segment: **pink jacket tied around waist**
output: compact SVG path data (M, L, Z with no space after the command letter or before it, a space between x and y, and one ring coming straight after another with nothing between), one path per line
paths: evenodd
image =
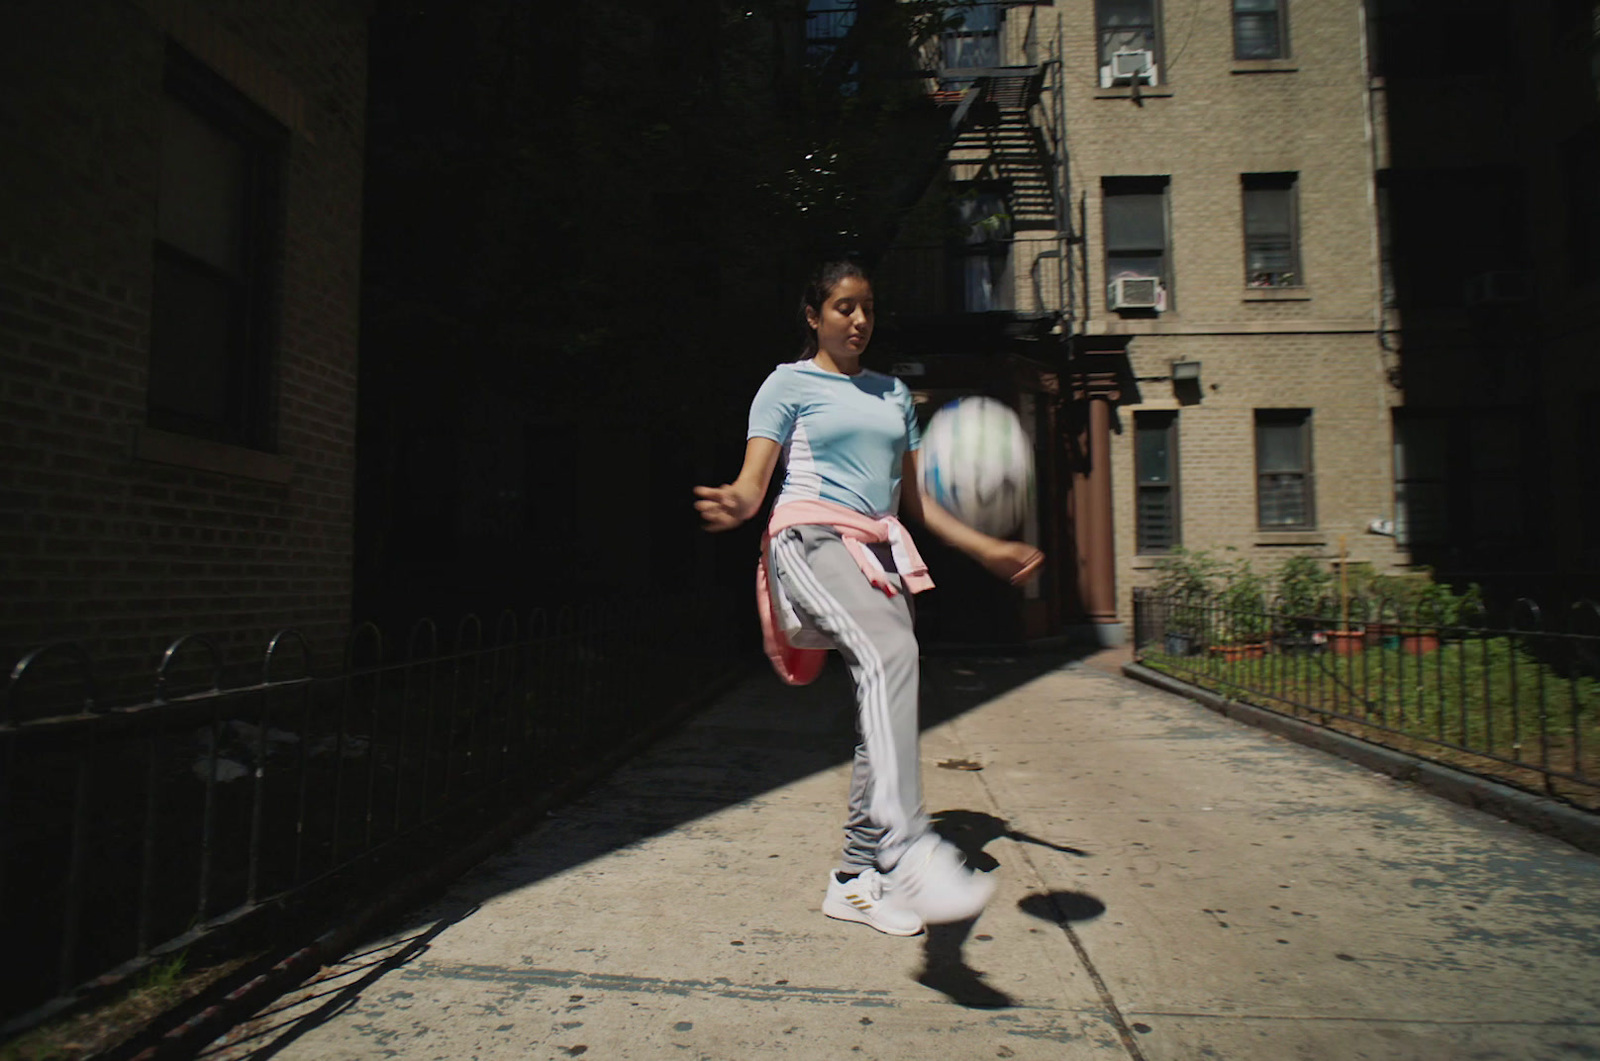
M781 531L799 525L822 525L837 530L850 554L872 585L891 597L899 593L895 583L869 544L887 544L906 589L914 595L934 586L909 532L895 516L876 518L835 503L819 500L790 501L774 507L763 539L757 570L757 604L766 654L780 677L790 685L808 684L819 675L833 642L798 613L777 579L768 576L770 540Z

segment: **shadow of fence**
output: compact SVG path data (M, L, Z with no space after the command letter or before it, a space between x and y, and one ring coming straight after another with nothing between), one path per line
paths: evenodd
M733 617L717 604L686 595L500 616L492 629L470 614L446 632L422 619L397 643L369 623L352 630L334 673L312 674L312 645L291 629L269 639L255 682L224 688L218 645L203 635L180 636L163 653L143 702L108 708L97 699L93 660L76 644L45 645L14 665L0 705L0 925L8 956L0 974L0 1015L12 1032L103 986L122 981L161 956L220 939L243 923L358 896L400 870L464 847L515 811L570 784L627 741L660 726L675 707L730 670L736 657Z

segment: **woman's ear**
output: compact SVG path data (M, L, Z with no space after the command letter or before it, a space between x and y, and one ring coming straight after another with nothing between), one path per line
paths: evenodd
M804 308L805 319L808 326L814 331L818 329L820 321L819 313L812 307L807 304Z

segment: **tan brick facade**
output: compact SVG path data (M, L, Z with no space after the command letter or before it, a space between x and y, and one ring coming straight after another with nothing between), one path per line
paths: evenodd
M1087 306L1077 305L1076 332L1095 338L1124 336L1136 390L1120 401L1112 438L1117 612L1126 621L1132 588L1149 582L1153 558L1136 555L1133 420L1138 410L1177 409L1182 544L1214 551L1232 546L1266 572L1291 552L1336 557L1343 537L1351 557L1387 566L1407 559L1391 539L1368 533L1368 523L1393 516L1390 409L1401 397L1390 381L1393 359L1380 342L1381 303L1374 189L1375 145L1360 0L1287 0L1289 55L1283 59L1235 61L1231 4L1224 0L1161 4L1160 83L1139 89L1100 87L1094 0L1067 0L1050 7L1012 10L1008 27L1013 62L1021 62L1020 40L1061 38L1066 167L1074 209L1086 205ZM1138 176L1167 178L1170 303L1164 312L1143 317L1107 310L1101 179ZM1264 408L1312 409L1316 520L1311 532L1265 532L1257 523L1254 410ZM1260 289L1246 286L1241 174L1297 173L1301 285ZM1200 391L1181 396L1170 379L1173 360L1201 362Z
M352 492L365 94L365 5L344 0L110 0L62 5L35 0L0 45L0 254L0 364L3 368L0 487L5 528L0 558L0 648L9 660L45 641L76 639L98 660L105 680L150 668L172 638L190 631L214 636L230 661L254 660L271 631L296 626L318 644L350 621ZM271 333L270 453L148 428L146 415L164 66L169 45L183 49L285 129L281 237Z

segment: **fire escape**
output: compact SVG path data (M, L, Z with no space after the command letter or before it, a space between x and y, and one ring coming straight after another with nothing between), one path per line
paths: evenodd
M928 225L909 224L885 256L879 270L880 300L909 344L928 352L977 353L1008 351L1053 361L1045 347L1058 345L1070 325L1072 219L1065 179L1059 31L1054 30L1042 41L1033 6L995 4L972 8L963 27L947 32L925 53L923 66L930 98L946 117L942 160L930 179L923 214L945 212L945 232L928 239Z

